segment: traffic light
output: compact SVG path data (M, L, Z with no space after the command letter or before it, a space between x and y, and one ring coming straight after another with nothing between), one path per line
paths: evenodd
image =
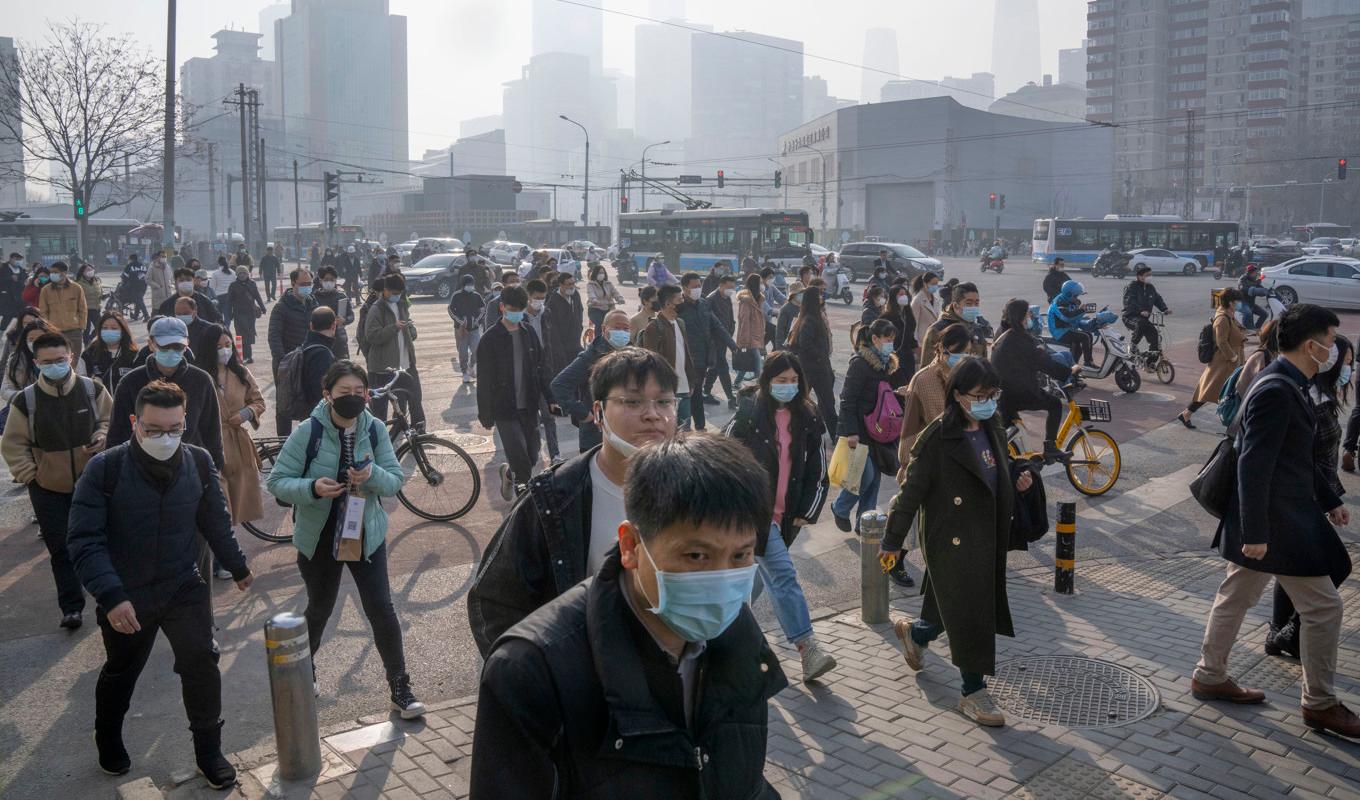
M85 218L86 212L85 203L81 197L78 196L74 198L74 217L79 220Z
M717 172L717 187L722 189L725 185L725 177L724 170L719 169Z
M338 198L340 191L339 173L334 173L326 172L324 174L325 202L329 202Z
M630 200L627 194L620 196L620 211L623 213L628 213L630 206Z
M1004 210L1006 206L1006 196L1002 193L999 198L999 207Z
M337 224L337 210L333 208L327 208L327 227L332 230L336 228Z
M998 195L994 192L989 194L989 209L997 209L997 203Z
M780 188L782 183L782 173L780 170L776 170L774 174L774 188Z
M1337 165L1337 180L1345 180L1347 171L1347 158L1339 158Z

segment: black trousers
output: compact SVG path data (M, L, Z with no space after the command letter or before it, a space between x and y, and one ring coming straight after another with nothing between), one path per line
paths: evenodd
M49 491L38 486L35 480L28 485L31 504L47 549L57 591L58 604L62 614L82 612L85 605L84 593L69 556L67 548L68 518L72 502L72 494Z
M1160 338L1155 326L1146 318L1141 316L1126 317L1126 323L1132 332L1131 339L1131 347L1137 347L1140 341L1145 338L1148 342L1150 350L1156 351L1160 349Z
M715 381L720 381L726 396L730 401L734 396L726 346L714 346L710 355L710 363L703 385L703 394L711 395Z
M407 374L396 384L396 388L405 392L408 402L410 422L414 426L424 427L426 420L422 402L423 394L418 370L413 363L407 370ZM372 399L371 406L372 413L385 423L387 419L389 397ZM370 377L370 385L379 387L388 383L394 374L394 370L384 370L375 377Z
M514 416L495 420L494 427L501 440L501 447L509 464L513 482L517 484L527 483L540 456L539 415L536 409L518 410Z
M1027 395L1012 403L1005 403L1003 410L1003 415L1007 424L1014 420L1019 411L1046 411L1045 432L1045 442L1056 442L1056 438L1066 411L1065 407L1062 401L1056 397L1045 394L1041 396L1031 396Z
M307 622L310 650L314 657L319 648L326 625L333 614L343 570L347 567L358 592L361 606L372 630L375 644L389 682L406 674L402 633L391 597L385 542L367 560L340 562L332 556L334 537L333 522L328 522L327 530L323 530L312 558L308 559L299 551L296 563L305 585L308 603L304 615Z
M1357 444L1360 439L1360 404L1357 404L1352 407L1344 433L1342 441L1342 447L1346 452L1353 453L1357 452Z
M1069 330L1060 337L1057 341L1068 346L1074 358L1088 365L1093 362L1093 348L1092 339L1090 335L1081 331Z
M560 450L557 427L557 420L548 409L547 402L541 402L539 410L539 423L542 429L543 439L546 444L550 459L557 459L560 454Z
M191 731L217 730L221 714L221 680L218 665L219 652L214 637L210 590L202 580L193 579L162 603L132 603L142 630L131 634L117 633L108 622L105 609L99 607L96 614L106 652L106 660L96 683L96 729L118 731L127 712L138 678L152 651L158 631L163 631L174 653L174 671L180 676L183 700Z
M838 421L834 388L834 374L829 363L823 364L815 364L804 362L804 371L810 385L809 389L815 396L818 409L828 434L835 440Z
M266 301L272 301L276 299L277 287L277 273L271 270L263 273L263 282L265 286Z

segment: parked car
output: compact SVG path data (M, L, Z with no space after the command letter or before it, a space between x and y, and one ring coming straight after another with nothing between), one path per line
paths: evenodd
M466 256L461 252L443 252L427 256L411 267L403 270L402 274L406 281L407 291L410 295L431 295L446 301L451 297L457 285L457 271L466 261Z
M1338 240L1339 255L1348 257L1360 257L1360 239L1354 238L1342 238Z
M1264 245L1252 248L1250 261L1264 268L1281 264L1286 261L1304 256L1302 248L1297 242L1280 242L1273 244Z
M872 275L880 250L888 250L891 258L890 268L894 275L903 275L913 280L917 275L928 271L944 277L944 268L939 260L925 255L915 248L907 244L868 241L862 241L845 244L838 253L838 260L854 279L864 279Z
M515 265L521 260L528 257L530 249L527 244L516 242L501 241L496 243L487 250L487 254L495 263L505 265Z
M1194 258L1179 256L1172 251L1158 248L1141 248L1128 251L1130 267L1135 271L1141 266L1148 266L1156 273L1166 273L1192 275L1200 271L1200 263Z
M1360 308L1360 259L1329 256L1308 256L1262 270L1262 282L1265 287L1275 290L1284 304L1289 305L1299 302L1311 303L1334 309L1347 309Z

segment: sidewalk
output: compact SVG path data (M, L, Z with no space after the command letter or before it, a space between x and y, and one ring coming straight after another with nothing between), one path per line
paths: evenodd
M978 728L956 713L958 672L946 661L944 639L930 652L924 672L913 676L904 663L890 625L864 627L855 608L814 610L816 635L840 662L823 684L803 685L795 652L780 641L780 653L792 685L772 703L766 775L784 798L1137 798L1270 797L1356 798L1360 793L1360 745L1310 732L1300 722L1298 662L1263 656L1268 601L1249 614L1231 664L1231 674L1268 692L1265 706L1243 707L1200 703L1189 696L1189 673L1196 659L1204 620L1224 565L1220 559L1199 553L1077 563L1077 595L1054 595L1050 571L1024 552L1013 556L1008 592L1018 638L998 638L998 676L988 682L1010 723L1003 729ZM316 786L277 786L273 753L260 749L234 754L243 781L235 797L466 798L476 697L434 704L423 723L406 723L383 713L322 733L326 769ZM1341 587L1346 611L1338 662L1337 691L1354 707L1360 705L1360 585L1353 580ZM178 787L154 787L148 779L124 783L119 794L127 799L223 797L188 775ZM916 614L920 596L893 590L892 614ZM1051 657L1093 659L1055 665ZM1352 558L1360 558L1360 545L1351 544Z

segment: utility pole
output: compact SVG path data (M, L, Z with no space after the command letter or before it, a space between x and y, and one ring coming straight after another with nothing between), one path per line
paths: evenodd
M1186 118L1184 173L1184 193L1183 218L1188 221L1193 219L1193 202L1194 192L1192 184L1192 153L1194 145L1194 109L1186 109Z
M176 10L176 0L168 0L167 15L167 29L165 99L163 187L163 228L162 244L174 248L175 209L174 205L175 165L175 120Z
M295 158L292 163L293 171L293 185L295 220L295 253L300 266L302 262L301 251L301 231L299 189L298 163Z
M242 82L236 92L237 98L232 104L236 105L239 113L240 131L240 144L242 191L243 239L248 245L251 240L252 227L251 222L250 195L248 179L249 173L248 160L247 115L246 90Z
M208 187L210 234L209 239L210 243L216 240L216 206L215 185L216 181L215 172L215 143L210 141L207 145L208 151Z
M262 253L263 249L259 244L268 239L268 233L264 225L263 212L265 187L263 181L258 179L262 173L261 164L263 160L263 153L260 147L259 124L259 110L258 93L256 89L249 90L251 117L251 143L254 155L254 170L252 174L257 180L254 199L258 225L256 232L258 243L247 242L247 249L254 247L256 253Z
M267 215L267 177L265 152L265 140L260 137L257 152L259 157L257 164L259 181L261 228L262 233L261 238L266 247L270 239ZM263 252L263 248L259 252Z

